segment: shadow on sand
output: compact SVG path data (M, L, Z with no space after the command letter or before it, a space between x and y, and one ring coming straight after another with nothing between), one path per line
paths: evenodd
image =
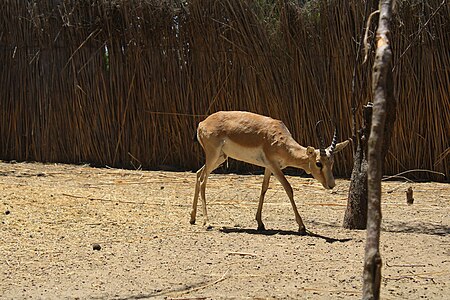
M428 222L423 222L417 221L411 222L397 221L387 220L383 220L382 231L386 232L397 233L410 233L430 235L440 236L444 237L450 235L450 227L445 224L440 224Z
M302 236L306 236L318 238L322 239L329 243L340 242L347 242L351 240L351 238L341 239L334 238L321 235L307 230L306 234L295 231L287 230L272 230L274 229L266 230L262 230L252 229L246 228L224 227L218 230L224 233L239 233L254 234L271 236L272 235L287 235Z

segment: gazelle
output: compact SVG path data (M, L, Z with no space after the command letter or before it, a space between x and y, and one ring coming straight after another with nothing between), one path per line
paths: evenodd
M318 150L310 146L304 147L298 144L292 137L288 129L281 121L253 113L240 111L220 111L211 115L198 124L197 138L205 152L206 160L204 166L197 171L196 183L190 222L195 225L199 193L201 193L204 222L205 226L208 221L205 193L206 184L209 174L224 162L228 157L263 167L265 168L263 183L256 215L256 220L258 224L258 230L265 230L261 217L264 198L269 185L269 180L272 173L279 180L289 197L300 233L306 233L306 229L295 203L292 188L281 170L289 166L303 169L317 180L327 189L331 189L336 185L332 171L334 160L334 154L348 146L349 140L337 144L337 134L336 129L331 145L325 149L324 143L316 124L320 146Z

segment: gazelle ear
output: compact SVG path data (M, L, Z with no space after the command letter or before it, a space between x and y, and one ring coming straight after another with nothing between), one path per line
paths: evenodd
M341 151L349 144L349 140L345 140L347 141L344 141L340 143L337 144L335 149L334 152L335 153L337 153Z
M306 152L309 158L311 158L315 159L317 156L315 149L316 148L314 148L310 146L308 146Z

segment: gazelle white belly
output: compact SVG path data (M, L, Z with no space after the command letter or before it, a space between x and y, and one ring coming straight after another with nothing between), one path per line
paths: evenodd
M264 153L262 147L246 147L241 145L234 142L229 139L225 139L223 144L222 151L229 157L241 161L264 167L266 166L266 158Z

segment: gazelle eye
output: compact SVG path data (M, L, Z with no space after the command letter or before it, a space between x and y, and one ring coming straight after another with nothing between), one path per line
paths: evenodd
M321 162L319 161L317 161L316 164L317 167L321 169L322 169L323 166Z

